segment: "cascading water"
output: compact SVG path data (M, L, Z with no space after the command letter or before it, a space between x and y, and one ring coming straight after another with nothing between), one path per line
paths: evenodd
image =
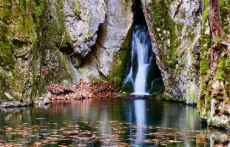
M132 43L131 61L131 65L129 73L124 83L131 82L134 89L134 93L132 94L139 95L144 95L149 94L146 89L147 77L149 69L150 64L153 59L153 54L151 50L151 45L149 36L148 31L146 26L136 25L133 32Z

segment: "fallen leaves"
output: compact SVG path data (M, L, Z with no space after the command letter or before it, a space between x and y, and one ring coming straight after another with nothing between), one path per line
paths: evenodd
M112 87L108 81L100 80L100 82L98 83L90 83L83 81L85 80L80 80L80 82L76 84L77 88L78 89L75 89L71 86L65 84L51 85L46 86L46 89L51 93L51 97L49 97L53 100L72 100L90 98L113 98L116 96L117 90Z
M227 134L223 136L223 134L214 133L208 132L201 130L185 130L182 132L175 128L171 128L155 126L139 125L135 125L131 123L124 123L117 121L99 121L95 122L79 121L65 121L62 123L46 123L40 126L29 124L31 123L25 123L14 128L7 126L0 128L0 134L4 134L0 138L0 146L30 146L34 147L41 146L52 146L50 145L59 146L90 146L94 145L105 146L188 146L192 146L196 145L203 146L209 146L209 142L215 142L215 146L221 145L225 145L229 137ZM107 127L112 128L108 131L104 131Z

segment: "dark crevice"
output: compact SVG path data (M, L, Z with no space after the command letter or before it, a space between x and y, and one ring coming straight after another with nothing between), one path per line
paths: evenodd
M134 4L133 5L132 10L134 14L134 25L146 25L146 21L144 17L144 14L142 8L143 10L142 5L140 0L134 0Z

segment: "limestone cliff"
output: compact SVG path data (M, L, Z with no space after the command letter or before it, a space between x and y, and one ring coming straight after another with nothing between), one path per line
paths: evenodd
M45 36L47 43L53 42L49 48L56 48L56 51L50 51L58 54L62 54L66 55L64 61L68 61L69 69L65 68L67 72L69 72L75 83L78 82L80 78L89 81L100 78L104 78L111 81L116 75L119 82L121 82L121 78L125 62L123 62L127 54L127 50L123 50L128 47L128 42L131 38L129 32L131 28L133 20L133 13L131 9L132 4L132 0L113 1L111 0L106 1L102 0L89 0L85 1L75 0L51 1L47 0L48 7L47 8L45 18L49 23L45 22L47 28L43 31L43 36ZM65 64L59 64L53 69L61 69L59 68ZM57 9L60 13L54 14ZM52 32L57 32L57 34L52 35ZM51 65L56 61L50 61ZM48 57L44 59L54 59ZM57 80L50 80L54 82ZM59 32L55 31L59 29Z
M86 57L91 50L92 47L95 43L97 39L98 34L97 34L99 26L99 25L103 23L105 19L106 7L104 0L91 1L91 0L86 1L74 0L64 0L63 3L64 4L65 22L66 28L71 37L72 42L71 47L74 50L71 54L71 60L74 66L77 68L81 65L82 59Z
M1 39L0 46L0 74L0 106L14 106L32 104L35 98L45 92L45 85L53 83L65 83L72 84L79 81L79 77L88 81L93 78L98 78L102 77L111 80L117 75L117 81L121 83L121 78L125 62L124 62L127 52L128 43L131 37L130 32L133 20L133 14L131 10L132 0L124 0L118 1L106 0L88 0L84 1L76 0L55 0L9 1L0 1L0 35Z
M41 15L43 7L42 3L34 0L29 1L23 0L19 1L15 0L1 0L0 3L0 103L4 105L4 102L11 101L10 105L27 105L32 103L31 95L34 82L34 72L35 74L34 65L34 59L36 55L36 48L38 45L37 41L40 34L37 33L40 26L39 22Z
M183 101L189 104L193 104L197 102L199 91L198 82L199 84L199 57L200 43L202 24L202 1L200 0L187 1L183 0L176 0L172 1L162 0L142 0L143 9L149 30L152 41L153 50L156 56L157 62L162 75L165 88L165 96L167 99L171 99L179 101Z
M88 81L94 77L99 78L97 77L105 78L108 80L116 79L119 84L121 82L122 74L126 65L126 57L129 52L127 51L131 37L131 29L133 22L133 13L131 9L132 5L132 0L120 0L122 1L107 0L106 2L107 10L105 19L104 23L100 25L98 32L98 36L97 41L95 45L92 49L92 53L85 58L84 62L79 69L80 77Z

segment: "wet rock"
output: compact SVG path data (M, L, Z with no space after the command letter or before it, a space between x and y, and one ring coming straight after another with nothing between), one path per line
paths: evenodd
M50 104L51 102L50 98L44 98L40 97L42 98L38 98L35 103L35 105L40 106L44 106Z
M10 100L13 100L14 99L10 94L5 92L6 93L4 93L6 97Z

